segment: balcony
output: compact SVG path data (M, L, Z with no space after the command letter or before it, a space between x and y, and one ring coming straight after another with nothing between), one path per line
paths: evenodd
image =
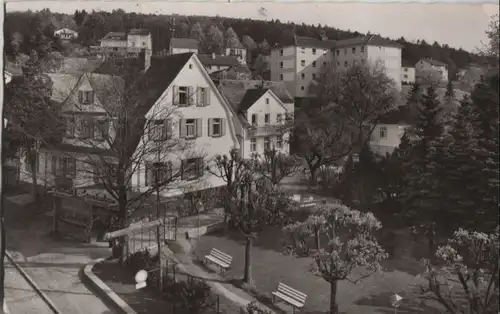
M249 135L252 137L269 136L282 134L285 131L286 127L284 124L276 124L274 125L255 126L251 126L249 130Z

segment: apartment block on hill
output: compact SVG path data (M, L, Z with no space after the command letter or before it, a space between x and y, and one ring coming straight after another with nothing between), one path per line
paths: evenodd
M270 65L271 71L271 81L284 81L293 97L307 97L312 95L309 89L311 84L319 75L322 68L330 62L334 62L338 69L344 69L356 62L366 61L383 66L388 77L394 80L397 88L401 89L401 52L402 46L395 42L383 38L377 35L368 35L360 37L337 41L328 39L324 36L320 39L309 37L294 36L294 44L276 48L271 51Z
M122 32L110 32L103 37L100 41L100 46L91 46L90 50L93 55L104 57L135 57L144 49L148 55L152 55L152 39L149 30L145 29L131 29L128 33Z

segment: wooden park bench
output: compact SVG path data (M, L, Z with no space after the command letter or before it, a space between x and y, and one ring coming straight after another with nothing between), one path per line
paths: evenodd
M212 249L209 254L205 256L205 264L209 261L217 265L221 270L223 272L227 271L230 268L233 257L217 249L213 248Z
M307 299L307 295L280 282L277 287L277 291L272 292L273 298L273 304L276 297L280 299L293 307L293 313L295 313L295 309L301 309L304 305Z

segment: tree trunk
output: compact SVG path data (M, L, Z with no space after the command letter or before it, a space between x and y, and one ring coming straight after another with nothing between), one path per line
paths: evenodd
M338 285L338 280L332 280L334 281L330 282L330 314L339 314L339 312L338 305L336 301L336 297Z
M315 230L315 235L314 233L315 241L315 246L317 250L320 250L321 247L320 242L320 237L319 230Z
M33 200L36 201L37 199L37 176L36 161L36 157L30 155L32 154L30 152L27 162L29 162L31 168L32 188L32 192Z
M246 237L245 248L245 255L244 274L243 281L248 284L252 283L251 264L251 258L252 238L248 236Z

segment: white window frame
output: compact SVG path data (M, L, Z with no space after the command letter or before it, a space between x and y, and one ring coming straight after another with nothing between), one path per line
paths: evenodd
M188 106L189 104L188 96L188 92L189 88L186 86L179 86L178 89L178 105L184 106ZM181 102L181 94L183 98L184 96L185 102L186 103Z
M279 61L279 67L282 68L284 67L284 64L282 60L280 63Z
M253 126L257 126L258 124L258 119L257 114L252 114L251 119L251 125Z
M283 118L282 114L277 114L276 119L277 124L282 124L283 120Z
M270 123L270 114L268 113L267 112L264 116L264 123L267 125L271 124Z
M218 136L222 136L222 119L220 118L213 118L212 121L212 128L211 132L212 136L216 137ZM218 132L215 132L215 127L218 126Z
M301 60L301 66L305 66L305 60Z
M276 138L276 148L281 150L283 147L283 137L282 135L278 135Z
M255 138L251 138L250 146L250 150L251 152L255 152L257 149L257 139Z
M280 49L280 56L283 56L284 54L284 50L282 49Z
M312 67L316 67L316 61L313 61L312 63Z
M187 119L185 120L186 134L186 138L195 138L197 133L196 132L196 119ZM192 134L190 134L190 131L192 131Z
M316 48L312 48L312 54L315 55L316 55Z
M284 76L285 75L281 74L280 73L279 78L282 82L284 80Z
M379 129L379 133L380 139L387 139L388 132L387 127L383 126L382 125Z
M264 151L267 151L271 149L271 141L270 137L264 137Z

